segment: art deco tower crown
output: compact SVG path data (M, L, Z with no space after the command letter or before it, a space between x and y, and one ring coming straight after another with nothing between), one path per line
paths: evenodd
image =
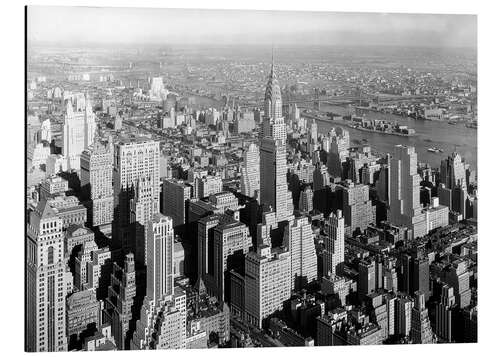
M264 102L264 113L265 117L272 119L278 118L282 116L282 103L281 92L280 88L274 69L274 57L271 66L271 70L269 76L266 88Z

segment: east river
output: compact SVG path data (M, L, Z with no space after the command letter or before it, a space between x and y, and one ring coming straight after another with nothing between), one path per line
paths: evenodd
M340 126L349 131L352 146L364 144L361 140L366 139L366 145L371 146L374 151L381 153L392 153L395 145L401 144L415 147L418 157L418 161L428 163L433 167L439 167L441 160L445 158L455 150L475 169L477 168L477 129L466 128L463 122L455 125L450 125L446 122L438 121L415 120L411 118L403 117L395 115L375 112L367 112L365 117L369 119L381 119L406 125L410 128L415 129L417 135L412 137L397 136L357 130L344 125ZM335 122L317 121L319 133L326 133L330 130L332 126L336 126ZM329 111L340 114L345 114L346 108L322 104L321 111ZM426 149L434 147L444 150L441 152L431 153ZM343 121L345 124L350 122Z
M381 119L405 125L416 130L417 135L410 137L382 134L357 130L347 126L350 122L344 121L342 127L349 131L352 146L367 144L377 153L393 153L395 145L401 144L415 147L417 152L419 162L427 163L436 168L440 167L440 162L455 150L470 164L472 168L477 169L477 129L466 128L463 122L452 126L445 121L438 121L416 120L391 114L380 113L371 111L366 113L366 119ZM195 98L197 104L204 107L214 106L218 108L222 102L203 96L190 96ZM320 109L324 112L331 112L343 115L347 115L347 108L333 105L322 104ZM319 132L325 134L334 126L339 125L334 122L317 121ZM426 149L436 147L444 152L430 152Z

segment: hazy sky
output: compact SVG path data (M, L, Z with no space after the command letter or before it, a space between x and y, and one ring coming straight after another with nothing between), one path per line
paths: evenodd
M78 7L29 6L28 11L28 40L70 43L90 42L101 43L139 43L238 44L274 44L380 45L392 45L446 47L476 47L477 35L477 18L473 15L443 15L409 14L310 12L289 12L226 10L194 10L142 8Z

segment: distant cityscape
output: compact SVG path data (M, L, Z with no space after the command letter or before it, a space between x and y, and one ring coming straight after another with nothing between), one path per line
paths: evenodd
M450 48L286 45L109 45L63 46L28 40L26 129L25 350L33 352L409 344L477 342L477 79L475 50Z

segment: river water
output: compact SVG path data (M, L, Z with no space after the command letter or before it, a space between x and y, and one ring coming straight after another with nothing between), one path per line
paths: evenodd
M391 114L372 112L367 112L366 118L371 119L381 119L398 123L415 129L417 136L409 137L390 135L361 131L343 126L349 131L351 143L351 146L356 146L355 140L367 139L367 145L372 147L374 151L385 153L392 153L395 145L401 144L415 147L418 157L418 161L428 163L433 167L439 167L441 160L445 158L455 150L471 165L471 168L477 169L477 129L466 128L462 122L455 125L450 125L446 122L436 121L415 120L410 118L406 118ZM321 111L328 111L344 115L348 112L345 107L322 104ZM326 133L336 124L322 121L317 121L319 133ZM442 153L433 153L426 150L431 147L443 149Z
M415 129L418 135L411 137L407 137L360 131L343 125L349 132L352 146L360 145L362 140L366 138L367 144L375 151L381 153L393 153L395 145L401 144L415 147L419 162L427 163L436 168L440 167L440 162L455 150L470 164L472 168L477 169L477 129L466 128L462 122L455 125L450 125L446 122L434 121L416 120L395 115L375 112L366 112L366 118L373 119L381 119L398 123ZM190 95L194 99L197 106L220 108L221 102L204 96ZM346 116L348 112L346 107L331 105L322 103L321 108L322 112L331 112ZM334 122L317 121L319 132L325 134L334 126ZM438 152L434 153L426 151L432 147L443 149L442 153ZM356 144L358 140L360 144Z

